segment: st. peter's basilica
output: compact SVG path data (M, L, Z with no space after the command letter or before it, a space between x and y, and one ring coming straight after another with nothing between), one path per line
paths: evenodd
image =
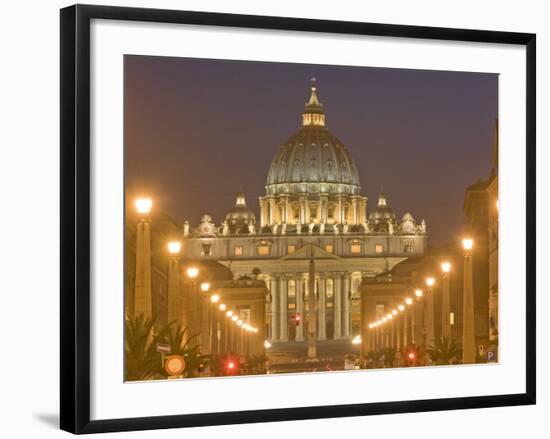
M362 280L391 270L395 265L410 257L423 255L427 246L426 221L416 221L411 213L406 213L400 218L391 210L389 197L381 193L371 209L362 191L358 170L348 149L327 129L325 112L317 94L317 86L313 81L309 99L302 114L300 129L277 149L267 172L265 195L259 197L259 221L242 192L237 194L234 204L219 223L205 213L198 225L186 220L183 227L183 252L189 259L217 261L228 268L236 279L255 277L266 282L269 293L266 303L266 335L270 342L304 341L307 336L305 328L309 292L310 260L315 262L315 289L317 308L317 341L347 339L360 332L360 287Z

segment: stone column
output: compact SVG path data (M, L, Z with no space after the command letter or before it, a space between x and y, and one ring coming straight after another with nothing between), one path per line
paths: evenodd
M403 315L399 315L395 317L394 316L395 323L394 321L396 331L395 336L395 346L398 351L402 348L402 325Z
M343 202L342 197L340 194L338 197L338 201L336 217L337 223L339 223L340 224L344 222L343 205Z
M261 222L260 221L261 227L265 227L268 223L269 218L268 213L268 203L266 199L260 196L259 200L260 204Z
M137 223L136 240L136 264L135 285L134 308L134 314L136 317L142 315L146 318L152 319L152 301L151 278L151 255L150 232L150 222L146 219L142 219Z
M362 224L366 222L367 218L366 211L367 205L367 201L366 197L364 197L360 199L359 223Z
M334 339L341 338L342 334L342 307L342 274L338 273L335 277L334 282L334 305L333 309L334 313Z
M269 213L270 211L269 220L269 225L274 225L277 221L277 214L276 216L277 209L276 202L275 198L271 197L269 199Z
M305 198L304 196L300 196L299 199L299 210L300 224L302 224L302 225L306 223L306 203Z
M179 324L185 327L185 323L182 319L182 309L180 285L179 264L179 256L176 254L170 254L168 262L168 286L167 290L168 302L168 322L176 322L175 325Z
M425 319L426 341L426 345L434 345L435 335L434 312L434 295L433 288L430 287L427 291L427 294L425 302L426 311L425 314Z
M350 337L350 306L351 284L351 278L349 274L345 274L344 279L343 309L342 330L342 335L345 339Z
M281 341L288 341L288 313L287 294L287 290L288 280L286 276L280 278L280 287L279 291L280 297L280 331L279 333Z
M285 213L283 222L286 222L286 224L291 224L294 220L292 213L292 209L290 205L288 196L284 198L284 211Z
M441 333L442 337L451 338L450 312L450 280L449 275L451 273L443 271L442 292L442 301L441 328Z
M300 273L295 276L296 294L296 310L300 317L300 321L296 329L296 341L300 342L304 340L304 327L305 317L304 308L303 285L303 281L302 274Z
M318 340L326 340L326 277L322 275L319 279L319 289L318 312L318 319L319 323L318 334Z
M328 199L326 195L321 195L320 197L319 212L319 216L318 214L321 223L325 223L327 222L328 214Z
M410 337L409 333L410 327L410 311L406 310L404 315L403 316L403 348L407 348L407 347L410 343Z
M200 298L198 298L200 305L200 327L201 353L206 354L210 354L211 342L210 336L211 324L210 307L209 294L206 293L199 290L198 294Z
M357 198L355 197L354 196L351 200L351 223L353 224L357 224L358 217L357 215L358 211Z
M271 341L279 341L279 291L278 287L279 281L278 277L274 275L271 279L271 335Z
M417 300L413 306L413 318L411 327L412 333L412 342L417 346L425 346L424 341L425 326L424 325L424 303Z
M305 223L309 223L310 221L311 215L309 201L306 197L305 202Z
M474 309L473 274L472 257L471 250L467 250L465 254L464 261L463 301L463 364L471 364L476 362L477 352L476 353L475 332Z

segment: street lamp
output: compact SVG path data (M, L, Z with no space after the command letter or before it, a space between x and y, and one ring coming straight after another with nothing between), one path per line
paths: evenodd
M401 312L403 312L405 310L405 306L403 304L399 304L398 306L398 310Z
M211 302L215 304L215 303L219 302L220 298L221 297L217 294L214 294L210 296L210 298Z
M451 337L450 312L450 279L451 263L446 261L441 263L441 269L443 273L442 291L442 295L441 318L442 319L441 326L441 333L442 337L449 338Z
M463 363L467 364L476 363L475 331L474 310L473 272L472 255L472 251L474 243L472 238L465 238L462 242L464 250L464 269L463 292Z
M188 277L191 279L193 279L197 277L199 273L199 269L196 267L188 267L186 272Z
M172 255L177 255L180 253L181 247L181 242L177 241L170 241L172 242L168 242L167 246L169 254Z
M405 299L405 303L408 305L412 305L413 303L413 299L409 297L406 297Z
M135 316L142 315L147 318L152 318L152 298L151 275L151 244L150 221L148 217L152 207L152 200L149 198L139 198L135 200L135 207L139 217L136 227L136 258L135 279L134 302L134 308L133 312Z
M423 295L424 294L422 290L420 289L415 289L415 295L417 298L421 298Z
M469 238L466 238L462 240L462 242L464 250L468 251L472 250L473 246L473 239Z
M202 282L204 283L201 283L200 288L202 292L206 292L209 291L210 287L210 283L206 282Z
M219 310L222 311L222 312L226 310L226 305L222 303L222 304L219 305Z
M149 198L139 198L135 200L135 205L136 211L140 214L145 215L149 214L152 208L152 200Z

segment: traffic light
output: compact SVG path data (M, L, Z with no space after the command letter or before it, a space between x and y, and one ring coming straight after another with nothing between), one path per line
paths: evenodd
M298 326L300 324L301 320L301 315L298 313L297 313L294 318L296 326Z
M225 366L226 374L228 375L232 375L237 372L238 364L236 360L232 358L228 358L226 362L225 361Z

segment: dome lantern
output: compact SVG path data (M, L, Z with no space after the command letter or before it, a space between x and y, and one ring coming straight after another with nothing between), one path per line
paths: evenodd
M323 108L323 104L318 101L316 79L314 76L311 80L311 86L310 88L311 92L309 100L305 105L305 109L302 115L302 125L305 127L311 126L314 127L325 127L325 116Z

